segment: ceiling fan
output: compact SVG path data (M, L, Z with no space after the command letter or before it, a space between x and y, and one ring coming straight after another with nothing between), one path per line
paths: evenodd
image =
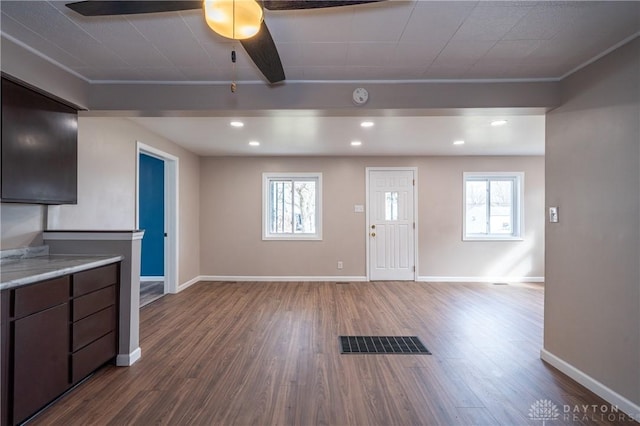
M285 73L276 46L263 18L262 8L273 11L328 8L378 2L383 0L251 0L180 0L172 1L168 0L154 1L144 0L138 1L118 0L112 1L91 0L69 3L65 5L83 16L97 16L139 14L163 12L171 12L204 8L206 22L213 30L224 37L239 40L246 52L268 81L273 84L285 80Z

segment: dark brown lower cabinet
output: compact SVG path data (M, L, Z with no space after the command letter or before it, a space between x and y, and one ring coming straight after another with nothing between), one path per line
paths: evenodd
M13 410L14 422L19 423L66 391L69 385L68 373L69 341L69 305L65 303L13 322L14 347Z
M26 420L105 363L114 360L117 353L117 338L120 263L97 268L1 292L0 362L2 374L0 378L2 401L0 413L0 426L19 424Z

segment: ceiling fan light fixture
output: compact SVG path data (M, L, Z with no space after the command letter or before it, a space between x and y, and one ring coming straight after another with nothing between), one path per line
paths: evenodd
M263 19L263 11L261 6L254 0L204 0L205 19L208 25L213 31L222 36L230 39L241 40L250 38L257 34L260 29Z

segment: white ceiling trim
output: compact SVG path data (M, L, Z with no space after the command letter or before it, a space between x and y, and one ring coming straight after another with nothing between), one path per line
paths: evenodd
M568 77L593 63L617 49L633 40L638 37L640 37L640 31L623 40L606 50L595 56L589 60L578 66L559 78L558 81L560 81Z
M88 83L92 84L92 81L88 79L84 76L64 65L43 54L37 50L31 47L19 40L11 36L0 30L0 37L8 40L12 42L31 53L48 62L54 65L76 77Z
M297 83L298 84L358 84L362 85L367 84L417 84L436 84L440 83L444 84L459 83L527 83L550 82L557 82L565 77L558 78L504 79L426 79L384 80L292 80L288 79L281 84ZM163 81L141 80L87 80L92 84L147 84L170 85L227 85L232 81ZM243 84L268 84L263 81L251 80L243 80L237 82Z

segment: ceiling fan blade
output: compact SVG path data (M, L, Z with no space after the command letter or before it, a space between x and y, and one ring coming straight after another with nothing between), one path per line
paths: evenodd
M259 32L254 36L248 39L240 40L242 45L255 64L270 83L276 83L285 80L285 76L284 71L276 46L270 33L264 21L263 20Z
M295 10L306 9L327 8L362 4L379 2L384 0L262 0L265 9L272 10Z
M122 15L178 11L196 9L202 9L203 3L201 0L197 1L184 0L170 1L105 1L82 1L66 4L67 7L82 15L87 16Z

